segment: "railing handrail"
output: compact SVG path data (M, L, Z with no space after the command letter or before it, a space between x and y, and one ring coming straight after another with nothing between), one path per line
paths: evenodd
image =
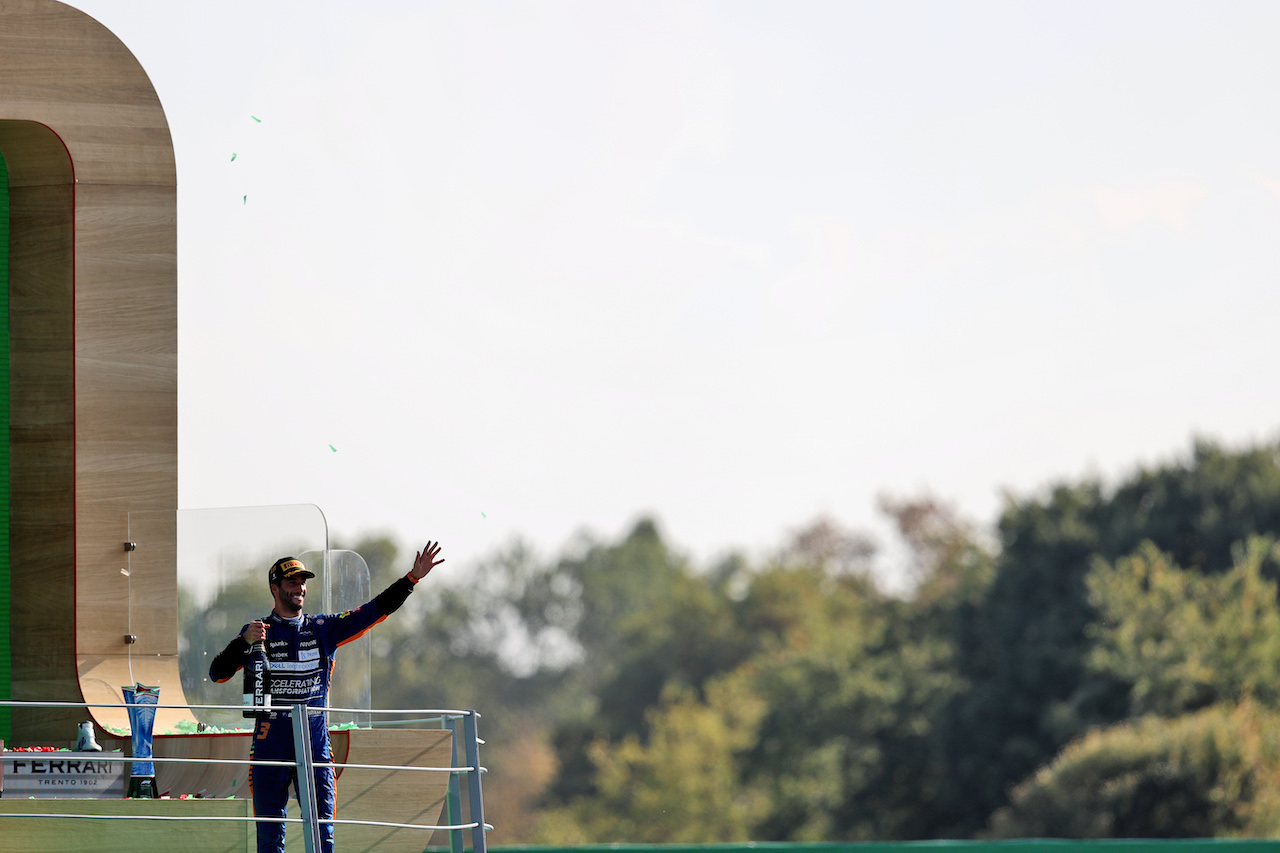
M99 703L60 701L22 700L0 700L0 707L54 707L117 708L140 707L159 709L240 710L244 710L245 705L181 704L158 704L118 702L112 703ZM340 713L399 714L421 714L432 715L423 719L482 717L477 711L452 709L364 709L321 706L307 706L309 710ZM286 713L292 710L292 705L280 705L273 710Z
M291 761L260 759L230 759L151 756L145 760L149 763L233 765L295 767L295 763ZM471 766L443 767L368 764L335 762L314 762L313 767L325 767L333 769L369 769L414 772L432 772L465 773L473 772L477 769ZM7 759L15 761L17 755L32 755L34 760L52 760L43 756L56 756L60 753L15 751ZM93 753L102 756L101 760L107 761L134 762L133 757L111 752ZM486 772L487 768L479 767L480 772Z
M301 818L281 818L250 816L245 817L200 815L183 816L173 815L116 815L94 814L57 814L33 812L29 813L0 813L0 818L38 818L71 819L180 821L277 823L290 824L300 824L305 821ZM445 825L405 824L401 823L333 818L335 819L318 819L318 823L324 823L336 825L363 825L392 827L410 829L450 830L474 829L478 826L475 822L463 824ZM493 830L492 825L485 824L486 830Z
M296 768L300 800L305 793L310 799L311 808L303 807L303 818L248 817L196 815L108 815L29 813L0 813L0 818L40 817L62 819L266 822L306 824L306 848L312 849L320 823L450 831L455 852L463 848L461 832L470 829L473 835L473 853L486 853L485 832L494 828L484 821L479 776L487 770L479 762L478 748L483 742L476 733L476 722L481 715L473 710L443 709L352 709L296 704L272 709L279 714L294 717L295 761L150 756L144 759L113 753L97 753L106 761L190 764L279 766ZM432 825L346 819L321 819L316 816L310 769L319 767L403 771L443 772L451 775L446 803L453 818L458 797L457 779L467 775L470 795L468 799L471 823ZM444 721L454 738L452 766L431 767L314 761L303 717L332 712L429 715L424 719ZM245 705L165 705L133 702L102 703L29 700L0 700L0 707L21 708L43 707L180 709L185 710L244 710ZM19 755L30 755L32 761L57 760L58 752L14 752L6 757L6 761L17 761ZM459 763L457 752L459 735L464 742L467 764ZM181 733L185 736L200 736L201 731Z

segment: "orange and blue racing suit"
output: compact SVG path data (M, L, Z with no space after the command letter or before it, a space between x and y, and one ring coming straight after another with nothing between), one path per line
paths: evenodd
M406 575L363 606L345 613L313 616L305 614L289 620L273 612L262 620L267 624L266 648L271 670L269 680L272 706L303 704L315 709L307 714L313 762L332 762L329 735L324 714L337 648L360 637L400 607L414 588L414 581ZM296 770L290 767L250 766L249 780L255 816L285 818L290 782L297 789ZM296 760L290 711L276 711L257 718L250 749L250 759ZM210 664L209 677L218 683L229 681L245 664L251 647L242 638L248 624ZM336 809L335 776L331 767L316 767L314 772L318 819L331 822ZM285 823L273 821L257 823L258 853L284 853ZM320 823L321 845L324 853L333 853L334 824Z

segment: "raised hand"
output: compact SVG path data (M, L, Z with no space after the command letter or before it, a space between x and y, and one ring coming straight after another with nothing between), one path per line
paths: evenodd
M428 542L422 551L416 553L413 568L409 574L416 581L424 577L437 565L444 562L444 558L436 559L441 549L438 542Z

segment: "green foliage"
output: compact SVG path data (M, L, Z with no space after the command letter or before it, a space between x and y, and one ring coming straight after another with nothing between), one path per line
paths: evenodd
M656 706L668 684L700 691L707 678L742 659L743 643L730 615L729 600L717 591L728 580L725 575L696 576L686 560L667 547L654 521L642 520L616 546L587 541L577 555L561 559L554 568L560 587L569 589L576 619L571 633L582 655L565 682L565 693L578 701L566 708L553 737L560 768L549 792L553 802L564 803L597 792L597 769L589 754L598 739L619 739L631 734L645 736L650 721L645 711Z
M350 545L335 540L330 547L336 550L350 550L359 554L369 567L371 587L375 594L385 588L398 578L404 576L410 567L408 560L401 562L399 545L390 534L377 532L366 532Z
M760 827L765 837L795 840L815 840L834 837L834 814L850 794L865 785L881 759L874 733L893 722L893 705L902 690L894 667L877 660L887 638L886 612L861 579L833 578L817 567L778 567L762 572L755 580L743 606L748 622L767 631L762 650L739 675L764 699L768 709L761 723L760 742L751 755L749 781L769 794L770 808Z
M399 708L486 707L486 725L505 723L520 707L527 716L544 700L575 652L565 626L572 624L571 603L549 590L555 581L529 548L517 542L464 572L446 573L447 563L425 580L402 610L373 630L373 697L378 706ZM379 541L378 549L391 563L400 562L390 578L404 574L412 556L399 557L393 542Z
M1138 472L1111 490L1096 481L1059 484L1039 495L1008 500L993 541L932 498L881 501L905 544L912 591L897 597L879 589L868 571L874 550L867 540L823 518L801 530L777 554L757 562L737 554L702 572L665 541L656 523L643 519L615 542L583 536L556 559L544 559L516 541L475 566L446 565L399 613L372 632L374 700L381 707L477 707L488 739L486 801L506 818L494 837L500 843L852 841L974 837L988 826L1001 835L1256 835L1280 831L1276 720L1261 708L1280 700L1280 622L1275 587L1280 561L1266 536L1280 534L1280 467L1275 446L1233 452L1199 441L1186 460ZM181 617L210 636L189 634L183 655L220 648L248 614L266 609L264 589L223 590L237 624ZM370 562L375 592L406 571L409 558L386 536L369 535L352 546Z
M947 731L945 746L953 789L937 801L936 833L966 837L980 830L988 815L1006 801L1006 790L1057 754L1062 747L1092 728L1122 720L1129 714L1129 685L1108 672L1086 666L1092 642L1084 629L1097 618L1084 581L1096 556L1113 562L1149 539L1177 565L1205 573L1230 567L1232 545L1254 536L1280 533L1280 463L1276 445L1233 451L1199 440L1185 460L1137 472L1110 491L1097 481L1056 485L1040 496L1008 500L998 526L1001 548L989 593L966 615L957 634L958 670L971 687L951 704L937 726ZM1261 571L1273 577L1275 566L1269 560Z
M560 727L561 779L578 783L553 790L558 802L539 839L561 843L620 840L691 842L742 838L812 840L912 837L916 831L921 795L941 783L932 718L961 685L952 665L946 611L972 601L990 574L991 558L943 508L929 501L900 505L901 523L917 536L909 541L929 603L919 607L882 594L866 573L867 543L823 519L800 531L778 557L755 569L735 558L709 574L673 574L662 599L629 616L617 673L598 682L598 716L587 725ZM649 709L638 723L620 696Z
M654 521L646 519L638 522L630 533L616 546L587 541L579 556L564 557L556 566L556 574L565 579L576 601L576 623L572 632L585 653L582 663L589 679L602 680L608 677L618 657L636 631L636 623L650 620L654 608L661 608L670 597L671 587L689 573L687 562L666 546Z
M1232 451L1208 440L1196 440L1186 460L1139 471L1118 486L1107 502L1099 552L1106 560L1131 552L1144 540L1152 540L1176 565L1205 572L1221 571L1231 565L1233 546L1253 536L1280 533L1280 446L1268 443Z
M610 735L644 732L647 726L645 713L670 686L690 688L697 694L710 676L731 669L749 653L750 639L736 626L730 603L709 586L705 579L685 572L669 581L662 598L647 610L630 615L618 631L619 644L612 674L598 686L599 712L609 723Z
M1064 750L1057 759L1014 790L1009 803L993 819L992 833L995 837L1136 838L1274 837L1280 822L1280 716L1248 700L1240 705L1216 705L1173 719L1146 717L1093 733Z
M1276 584L1261 577L1263 561L1275 548L1269 539L1256 538L1236 549L1235 566L1225 573L1207 575L1178 568L1149 541L1132 555L1110 564L1098 558L1087 579L1091 602L1098 610L1098 619L1086 632L1095 643L1088 657L1089 666L1130 685L1132 713L1176 716L1218 702L1235 702L1249 695L1270 704L1280 697L1280 610L1276 602Z
M1127 686L1133 721L1095 732L1070 745L1051 763L1015 789L1010 804L996 813L991 830L998 836L1050 835L1070 838L1259 836L1273 833L1280 818L1279 736L1276 715L1268 710L1280 695L1280 616L1275 583L1263 577L1264 566L1274 551L1272 539L1254 538L1235 547L1233 567L1211 575L1180 568L1152 542L1143 543L1134 553L1111 563L1096 557L1085 581L1098 617L1085 631L1093 644L1086 661L1091 668Z
M740 684L717 679L708 685L704 702L688 688L672 687L664 691L660 704L647 712L649 736L643 740L633 732L615 743L600 739L591 744L590 757L599 779L596 796L580 798L567 807L549 810L542 819L541 840L575 843L583 840L654 843L710 843L748 840L757 803L751 792L740 785L740 755L754 743L763 702Z
M767 704L758 744L750 753L745 781L766 793L768 806L757 825L757 837L795 841L856 840L914 837L922 796L940 781L932 739L932 720L942 704L962 687L951 665L951 649L944 638L914 629L910 609L887 599L859 579L831 578L813 569L776 569L762 572L746 602L755 620L778 626L763 650L735 673ZM780 605L767 620L760 617L767 601Z

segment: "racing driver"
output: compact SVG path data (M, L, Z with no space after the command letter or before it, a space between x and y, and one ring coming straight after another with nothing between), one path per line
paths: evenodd
M289 556L276 561L268 571L268 584L274 603L272 612L262 619L249 622L211 662L209 677L219 683L229 681L246 663L253 643L265 641L271 668L270 689L273 705L305 704L316 709L307 715L314 762L331 762L329 735L323 709L327 704L329 681L337 648L360 637L400 607L412 592L416 584L441 562L439 543L429 541L422 551L417 553L411 570L370 601L356 609L339 614L310 616L303 613L308 579L315 576L302 562ZM289 782L297 786L293 767L250 766L249 779L255 816L285 818ZM289 710L266 712L256 720L250 750L251 759L294 761L295 754ZM317 767L314 775L322 851L333 853L334 828L331 822L335 813L334 769ZM257 823L258 853L284 853L285 823L272 821Z

